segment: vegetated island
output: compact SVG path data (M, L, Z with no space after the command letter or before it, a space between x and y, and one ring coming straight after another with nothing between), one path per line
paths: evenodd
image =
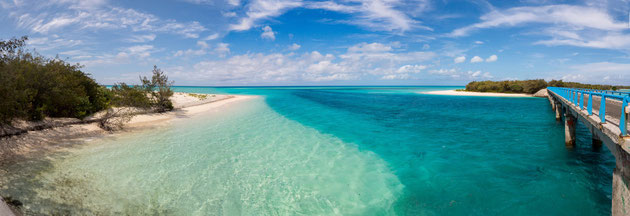
M590 89L611 90L629 89L630 86L602 85L592 84L586 84L574 82L565 82L561 80L552 80L548 82L542 79L535 79L533 80L517 80L495 81L472 81L466 85L465 89L439 91L423 92L425 94L451 95L466 96L486 96L509 97L547 97L546 87L552 87L584 88Z
M174 82L169 80L162 70L154 66L151 77L140 77L139 85L130 85L123 82L117 83L109 88L98 83L87 73L81 70L82 66L78 64L71 64L59 58L48 58L24 48L27 37L0 41L0 176L7 172L7 167L72 147L77 139L82 139L110 134L114 131L125 129L153 127L156 123L182 116L191 115L210 110L234 101L251 98L254 96L218 95L182 93L174 93L171 88ZM10 215L5 207L10 206L10 210L20 215L22 202L3 195L0 189L0 215Z

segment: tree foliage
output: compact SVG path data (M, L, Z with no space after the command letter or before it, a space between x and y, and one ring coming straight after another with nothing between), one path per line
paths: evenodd
M124 83L119 83L112 86L111 91L113 96L112 99L112 105L116 107L131 107L142 108L146 109L151 107L152 105L147 93L142 87L138 86L131 86Z
M19 118L31 120L42 120L45 116L56 117L67 117L82 118L106 108L110 101L108 90L97 83L88 74L83 72L80 65L72 65L58 58L48 59L36 53L31 53L24 50L26 36L19 39L12 39L8 41L0 41L0 98L0 121L9 123L12 119Z
M559 87L580 88L590 89L607 90L611 90L626 89L630 88L630 86L624 86L606 85L586 84L579 83L575 82L565 82L561 80L551 80L548 84L548 86Z
M173 94L173 92L171 89L173 82L168 80L168 78L161 69L157 68L157 66L154 66L151 79L144 77L140 77L142 84L142 88L151 95L150 99L153 106L157 112L163 112L172 110L174 108L170 98Z
M535 80L518 80L496 81L475 81L471 82L466 85L466 91L487 92L512 93L524 93L533 94L540 90L550 86L557 87L584 88L592 89L609 90L615 90L619 88L629 88L622 86L602 85L584 84L574 82L564 82L561 80L551 80L549 83L542 79L537 79Z
M169 98L173 95L171 88L173 82L169 80L163 71L154 66L152 78L140 77L141 86L131 86L124 83L116 84L110 89L100 85L86 73L81 70L82 66L78 64L74 65L58 58L47 58L24 49L27 37L23 37L0 42L0 124L11 123L13 119L36 120L41 120L47 117L69 117L82 119L105 109L100 121L102 128L111 129L129 120L138 109L149 109L161 112L172 110L173 105Z

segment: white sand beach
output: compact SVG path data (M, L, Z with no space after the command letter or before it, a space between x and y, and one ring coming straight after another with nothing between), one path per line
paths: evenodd
M532 97L534 96L530 94L514 93L502 93L480 92L459 91L455 90L441 90L439 91L419 92L421 94L443 95L460 96L476 96L497 97Z
M130 121L126 123L123 130L111 132L101 129L97 123L76 124L54 127L48 129L28 131L28 133L0 138L0 175L4 175L9 171L5 169L13 164L31 160L31 159L45 157L52 153L64 151L75 146L84 145L86 140L101 138L108 136L117 136L124 133L167 125L172 120L179 118L187 118L209 112L219 112L226 110L236 102L251 99L258 96L230 95L208 95L181 93L176 93L171 97L175 110L163 113L152 113L135 115ZM19 212L11 206L6 205L0 197L0 215L12 215L13 211ZM50 124L50 122L57 122L70 121L70 119L49 119L46 121L37 124ZM21 126L36 123L20 122Z
M0 138L0 176L4 171L2 167L30 158L44 156L52 152L62 151L75 145L83 143L84 140L101 137L108 135L114 135L155 127L166 125L172 120L178 118L185 118L202 114L206 112L218 112L229 109L228 106L237 101L241 101L255 98L257 96L231 95L209 95L205 98L196 97L186 93L176 93L172 98L175 110L163 113L156 113L140 114L133 117L125 126L123 130L112 132L106 131L100 128L97 123L77 124L73 124L40 130L34 130L23 134Z

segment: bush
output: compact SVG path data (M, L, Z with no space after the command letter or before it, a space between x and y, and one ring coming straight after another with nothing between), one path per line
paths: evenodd
M42 120L45 116L56 117L65 117L84 118L109 106L110 98L106 88L99 85L87 74L81 71L81 65L72 65L58 58L48 59L37 54L25 51L23 47L27 38L23 38L6 41L0 41L0 98L0 121L6 123L16 118L22 118L30 120Z
M153 108L159 112L173 110L173 105L169 98L173 95L171 88L173 83L161 70L154 66L152 79L141 77L142 86L130 86L124 83L115 84L110 90L99 84L86 73L81 70L82 66L70 64L58 58L49 59L23 49L28 37L24 37L0 42L0 123L6 124L15 119L40 120L46 117L72 117L81 119L103 110L107 110L103 116L101 124L106 129L125 122L116 120L117 116L129 120L134 112L124 112L136 108Z
M147 108L151 107L151 102L148 96L146 91L142 88L138 86L130 86L124 83L118 83L112 87L111 92L113 96L112 101L112 105L118 107L128 107Z

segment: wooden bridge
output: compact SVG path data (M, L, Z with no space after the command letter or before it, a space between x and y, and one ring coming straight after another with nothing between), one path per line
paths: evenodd
M592 135L593 141L593 145L600 146L604 143L614 156L616 160L616 166L613 172L612 205L612 215L618 216L625 215L630 215L630 139L628 127L628 116L630 112L630 108L628 104L630 101L630 92L606 91L598 90L548 87L548 96L552 108L556 114L556 119L564 122L565 128L565 145L570 148L575 147L575 127L578 120L588 127Z

